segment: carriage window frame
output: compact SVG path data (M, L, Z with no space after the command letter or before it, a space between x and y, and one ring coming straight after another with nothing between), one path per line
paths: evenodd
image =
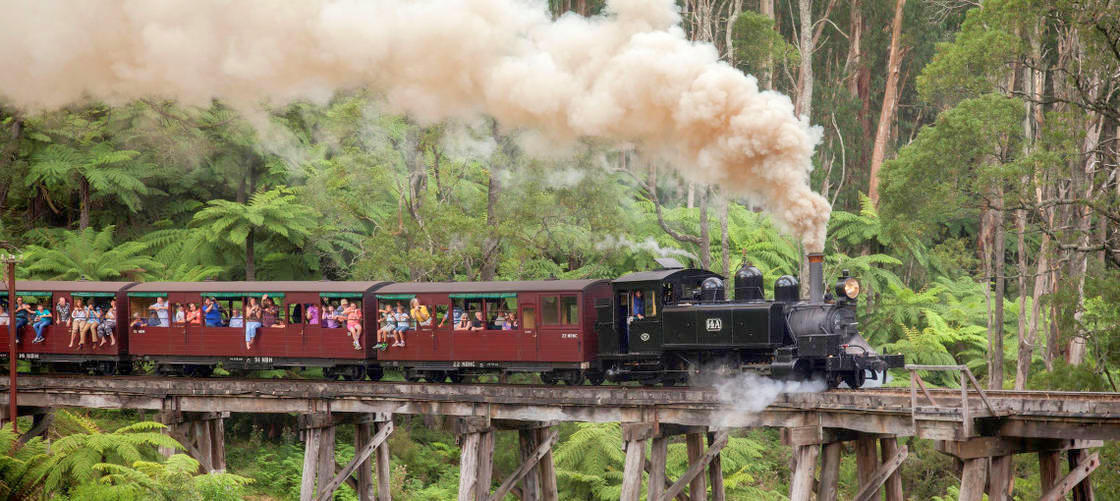
M540 326L572 326L579 325L580 321L580 315L579 294L555 294L541 296L540 307ZM575 313L574 318L567 318L563 309L566 301L570 301L569 305L575 305Z

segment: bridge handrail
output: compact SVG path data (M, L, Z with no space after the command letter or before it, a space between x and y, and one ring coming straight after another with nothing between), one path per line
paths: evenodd
M917 389L920 388L926 397L934 407L941 407L933 398L917 371L960 371L961 405L962 424L966 436L970 434L971 429L968 404L968 384L971 383L992 415L999 415L969 368L964 365L937 365L907 364L904 368L910 372L911 383L910 388L912 422L917 430Z

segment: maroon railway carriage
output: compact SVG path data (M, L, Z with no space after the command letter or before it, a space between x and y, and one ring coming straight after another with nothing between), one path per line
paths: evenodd
M79 348L76 340L73 348L69 347L69 326L58 322L56 306L59 299L64 297L72 309L75 299L81 299L84 304L92 303L102 308L108 308L113 298L117 300L117 319L125 318L126 290L136 284L132 282L50 281L28 281L18 280L16 284L16 295L34 307L44 300L54 316L52 324L44 330L44 342L32 343L35 334L31 324L34 320L33 315L29 317L30 323L17 334L20 343L17 349L19 358L31 361L33 366L49 365L55 368L66 368L96 371L107 375L130 369L128 361L128 340L125 322L118 322L116 333L116 346L107 342L101 347L98 341L86 340L85 346ZM7 325L0 327L0 345L4 346L2 358L6 360L8 356L9 329ZM8 291L4 289L0 296L7 302ZM15 321L13 314L11 321Z
M602 375L594 367L598 345L595 327L596 315L594 304L596 299L610 299L610 282L606 280L542 280L544 281L396 283L381 287L375 294L378 304L402 305L408 312L414 297L433 315L431 325L418 325L413 319L412 330L406 331L406 347L391 347L376 354L382 367L400 367L409 380L443 381L446 377L456 382L464 376L492 372L539 372L545 382L553 383L558 380L577 385L587 376L594 382L601 382ZM480 311L486 324L482 330L462 330L454 328L457 313L473 316ZM505 331L494 323L499 314L512 312L517 316L517 327ZM370 311L366 317L373 319L376 312Z
M374 338L376 319L364 316L360 350L355 349L345 328L328 328L321 322L317 325L310 323L305 314L311 305L337 304L342 301L359 301L367 313L375 301L372 293L387 282L305 282L290 281L286 282L154 282L138 284L127 291L129 320L137 316L156 324L130 329L130 353L134 359L154 363L160 372L205 376L219 362L227 369L266 369L282 367L322 367L328 377L342 376L352 380L365 377L372 352L371 342ZM243 310L250 296L261 302L266 295L279 305L281 325L260 328L251 349L245 349L245 328L226 326L233 310ZM216 298L223 311L223 327L211 327L175 322L174 307L179 303L185 308L191 303L202 305L205 298ZM171 305L170 326L160 326L148 309L162 296ZM375 367L369 375L375 379L380 378L380 370Z

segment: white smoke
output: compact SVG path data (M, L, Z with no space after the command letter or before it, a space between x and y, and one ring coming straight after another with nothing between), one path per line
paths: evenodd
M734 424L742 426L744 422L749 422L752 416L760 413L777 400L781 395L789 393L813 393L827 391L827 384L822 380L794 381L776 380L753 373L748 372L719 380L714 386L720 401L731 408L716 418L721 426Z
M651 237L647 237L643 242L636 242L624 236L616 236L608 235L594 245L595 249L601 251L615 249L625 249L635 252L643 252L648 253L656 257L681 257L691 260L698 260L696 255L686 250L670 247L662 247Z
M208 106L215 97L244 109L264 103L274 106L300 100L324 103L341 89L370 88L383 93L391 112L404 112L422 123L492 116L506 131L525 130L523 142L563 150L588 137L615 144L630 143L671 163L691 182L709 183L771 211L777 226L801 239L809 251L822 250L830 206L808 186L813 151L821 131L794 113L789 97L759 89L756 80L720 61L715 47L686 39L674 0L608 0L603 17L589 18L568 14L554 21L542 0L307 0L284 2L261 0L35 0L0 0L0 97L27 110L52 109L91 98L116 104L143 97L171 98L185 104Z

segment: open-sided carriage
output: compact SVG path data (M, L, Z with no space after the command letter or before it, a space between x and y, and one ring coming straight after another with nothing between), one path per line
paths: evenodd
M267 369L285 367L322 367L326 375L359 379L366 376L372 354L371 341L374 337L370 329L377 319L364 318L360 349L355 349L345 328L328 328L323 321L313 322L306 313L343 301L357 302L367 313L374 303L373 293L386 282L292 282L155 282L138 284L127 292L127 309L130 321L141 320L144 325L130 328L130 354L138 361L154 363L160 372L207 375L218 362L226 369ZM278 307L278 324L258 329L252 348L246 348L245 328L229 326L234 310L243 311L251 297L262 303L267 295ZM220 326L175 321L175 310L178 305L203 304L207 297L216 301L223 312ZM158 300L167 303L170 309L168 322L161 322L152 307ZM381 377L374 365L370 376Z
M563 381L572 384L580 384L586 376L601 382L601 375L593 366L598 349L594 304L597 299L609 298L610 286L607 280L543 280L512 282L464 282L396 283L378 289L375 295L379 305L401 306L411 314L413 300L431 314L431 321L425 325L412 321L411 330L404 333L405 347L391 347L377 354L380 366L401 368L409 380L456 381L465 376L487 373L536 372L547 382ZM463 315L469 316L469 328L456 328ZM515 320L508 327L498 319L510 317Z
M60 299L64 299L68 309L72 309L77 301L107 310L115 299L117 318L125 318L125 291L136 284L132 282L53 281L28 281L18 280L16 284L16 297L33 306L44 302L54 315L52 324L44 329L42 342L34 343L35 334L30 323L16 334L19 340L18 359L30 361L34 368L48 365L75 370L88 370L106 374L125 372L130 368L127 333L123 322L118 322L115 331L115 345L108 341L103 344L94 336L87 336L84 345L79 346L79 339L70 347L71 324L58 321L57 308ZM0 344L5 347L9 344L9 331L7 325L0 327ZM0 291L0 302L11 312L8 295L8 290ZM6 360L9 354L5 348L0 357ZM13 314L10 321L16 322Z

